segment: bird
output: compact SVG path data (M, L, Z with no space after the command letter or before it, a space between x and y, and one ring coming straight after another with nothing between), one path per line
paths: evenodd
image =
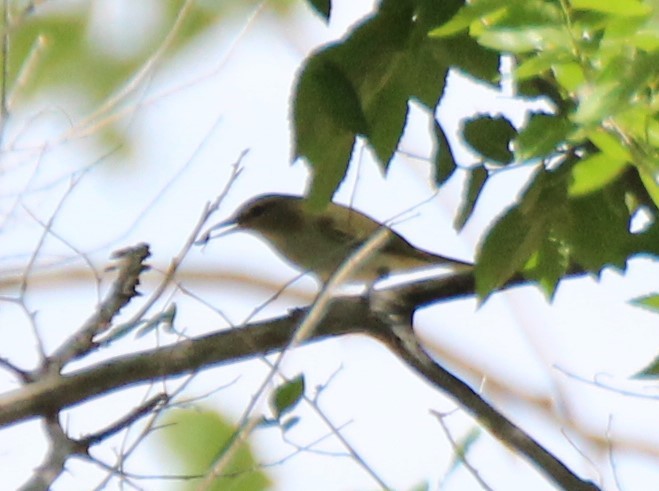
M390 237L383 247L370 256L360 268L349 276L349 281L374 282L391 274L431 267L448 266L457 271L474 267L471 263L428 252L417 248L389 227L354 209L335 203L329 203L323 210L316 212L309 209L304 196L277 194L266 194L255 197L244 204L229 218L212 227L199 242L207 242L213 230L224 229L223 236L227 231L240 230L255 233L271 245L280 256L298 269L315 274L325 284L342 262L383 226L390 230Z

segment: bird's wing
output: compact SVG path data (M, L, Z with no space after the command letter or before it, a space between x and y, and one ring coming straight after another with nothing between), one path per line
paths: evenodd
M329 239L338 244L350 245L360 244L367 240L381 225L376 221L357 211L337 204L331 203L323 213L318 222L323 232Z
M381 227L386 226L353 209L330 203L329 207L318 222L319 232L323 234L327 240L332 242L337 248L350 250L363 244ZM447 263L458 265L471 266L471 264L458 260L431 253L418 248L388 226L391 235L386 244L380 249L380 253L397 257L399 261L404 261L409 268L419 267L425 265Z
M324 213L318 223L324 235L335 244L353 248L359 246L365 242L379 229L386 226L355 210L338 206L332 210ZM381 252L408 257L411 261L433 262L433 255L418 249L396 232L388 227L391 234L389 241L381 248Z

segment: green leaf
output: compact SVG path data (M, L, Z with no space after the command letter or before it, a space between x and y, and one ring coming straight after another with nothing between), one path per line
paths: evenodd
M630 217L625 198L625 189L617 181L603 188L589 194L568 199L553 221L553 227L568 248L571 258L588 271L598 273L605 265L611 265L621 269L625 266L627 257L632 249L634 237L629 230Z
M434 174L436 184L440 185L447 181L453 174L457 166L447 138L441 126L438 121L433 120L433 132L435 139Z
M537 220L532 216L522 213L518 207L512 207L499 219L489 231L478 253L475 269L476 291L479 297L484 300L496 289L506 283L516 272L520 271L531 256L540 246L545 236L546 229L544 220Z
M502 164L508 164L512 162L514 158L513 152L510 149L510 141L517 136L517 132L509 120L502 116L496 117L481 115L474 118L468 119L464 124L462 132L466 142L477 152L486 158Z
M583 69L577 62L566 62L564 63L559 63L552 68L557 81L567 92L571 93L575 91L585 83L586 79Z
M166 464L162 465L169 473L193 475L205 475L217 457L223 453L233 438L237 428L222 416L214 411L193 410L177 410L168 412L156 435L161 443L157 446L157 450L165 455ZM259 465L247 443L241 443L225 470L224 475L218 477L209 489L216 490L238 489L248 491L259 491L269 489L272 482ZM182 469L182 471L169 472L173 469Z
M430 42L421 28L426 22L423 17L417 17L412 1L383 2L377 14L369 18L332 52L332 59L348 77L358 96L367 124L365 135L382 167L386 170L399 142L407 119L409 98L416 98L429 108L434 109L443 91L448 64L435 58L429 47Z
M539 249L532 257L524 271L525 277L536 282L544 292L549 302L552 300L560 280L567 271L569 264L567 249L564 245L550 237L541 244Z
M422 482L418 484L409 489L409 491L430 491L431 487L429 483L425 482Z
M490 293L504 284L516 273L530 271L532 277L540 280L546 292L552 281L551 273L543 264L543 255L551 255L551 246L545 242L557 240L554 236L553 227L559 212L565 206L566 196L566 170L561 165L555 171L547 172L541 166L517 205L512 207L490 228L478 253L475 270L476 292L483 301ZM567 251L561 251L561 255L567 255Z
M659 313L659 293L653 294L635 298L630 301L631 304L637 306L647 309L654 312Z
M270 404L274 414L277 419L280 419L283 414L292 410L297 405L304 395L305 385L304 375L302 374L288 381L276 388L270 399Z
M573 61L573 56L569 50L549 50L530 54L515 68L514 72L515 80L518 82L540 75L548 71L557 65Z
M312 166L313 174L309 195L312 207L319 208L326 204L345 175L356 137L362 134L373 151L385 171L398 146L408 116L408 101L414 98L433 111L443 92L449 64L437 57L426 34L429 25L452 12L451 2L439 9L423 2L401 1L386 1L380 4L379 10L351 32L348 38L314 55L307 63L301 74L294 99L294 127L295 155L306 158Z
M564 15L560 7L557 2L548 2L545 0L526 0L517 2L516 1L514 6L505 10L501 15L492 20L490 25L496 29L505 28L512 28L523 29L532 26L555 26L564 24Z
M659 378L659 355L649 365L639 372L633 376L633 378L642 379L655 379Z
M500 78L500 53L478 44L477 41L467 34L451 37L453 38L432 40L432 45L438 56L453 68L461 70L466 74L492 85L497 85Z
M608 14L614 14L618 16L639 16L648 14L652 11L652 7L637 0L570 0L571 7L577 10L588 10Z
M322 16L325 21L328 22L330 18L331 10L331 0L307 0L310 5L313 9L315 11Z
M556 151L559 144L565 141L566 137L573 127L569 120L563 117L544 113L531 113L528 123L524 126L515 140L516 152L518 160L526 160L548 156Z
M488 172L484 165L473 168L469 171L467 183L459 212L454 222L454 228L458 231L462 229L472 214L478 199L482 191L489 176Z
M620 140L620 139L602 128L598 128L587 133L588 139L600 149L603 153L616 160L622 160L630 163L633 159L630 151L627 148Z
M572 180L569 187L569 196L579 196L588 194L600 189L618 177L624 171L627 166L626 160L622 159L615 159L604 153L600 152L587 157L578 162L572 169Z
M352 85L340 68L329 59L328 51L324 51L313 56L307 63L298 81L294 100L293 113L295 158L305 157L314 169L311 188L308 193L311 205L320 208L330 201L334 191L344 177L357 134L366 132L367 123L361 108L359 99Z
M655 177L650 173L642 169L639 169L639 175L644 186L652 200L655 205L659 208L659 185L656 181Z
M281 420L279 425L283 432L285 432L289 430L298 424L301 419L299 416L290 416L292 417L287 417Z
M484 46L501 51L513 53L526 53L535 51L568 50L571 48L569 35L563 27L532 26L534 27L502 29L489 29L483 32L478 38L478 42Z
M599 124L602 120L615 115L619 112L634 104L636 94L647 90L647 84L655 79L659 62L659 53L648 54L637 52L632 56L618 56L611 59L606 68L600 74L594 88L590 87L581 91L579 105L573 117L574 121L585 126L591 124Z
M512 1L498 0L482 0L470 3L459 10L456 15L444 24L428 32L430 37L445 37L453 35L469 27L472 22L483 20L488 16L492 16L504 11L512 4L517 2Z

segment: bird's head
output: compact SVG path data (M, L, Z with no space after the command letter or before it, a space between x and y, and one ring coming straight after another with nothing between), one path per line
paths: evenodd
M303 218L302 201L300 197L288 195L271 195L258 196L251 200L237 210L233 216L222 224L227 225L232 225L238 228L252 231L267 235L271 233L284 232L288 230L294 230L302 225Z

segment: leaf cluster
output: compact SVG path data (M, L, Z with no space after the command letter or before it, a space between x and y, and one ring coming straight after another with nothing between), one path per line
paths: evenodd
M480 245L475 273L478 294L484 299L518 272L537 282L550 298L560 280L572 266L597 274L605 267L625 268L627 259L640 253L656 256L659 251L659 227L656 220L659 202L659 6L656 2L636 0L621 3L614 0L475 0L471 1L383 0L374 12L343 39L312 54L301 70L293 101L295 156L306 159L314 170L309 195L318 208L328 202L345 175L357 137L365 140L385 172L397 149L407 119L410 101L414 101L434 115L443 95L448 71L460 71L479 81L496 86L506 76L512 76L518 98L543 98L551 109L530 114L519 128L502 115L473 114L461 122L461 137L479 159L475 164L459 166L467 173L466 193L454 224L461 229L478 204L478 199L496 173L520 166L533 166L530 182L517 201L494 222ZM436 185L441 186L459 168L441 123L435 119L429 135L436 145L432 161ZM329 20L332 3L324 2L323 15ZM513 62L511 74L505 70L504 58Z

